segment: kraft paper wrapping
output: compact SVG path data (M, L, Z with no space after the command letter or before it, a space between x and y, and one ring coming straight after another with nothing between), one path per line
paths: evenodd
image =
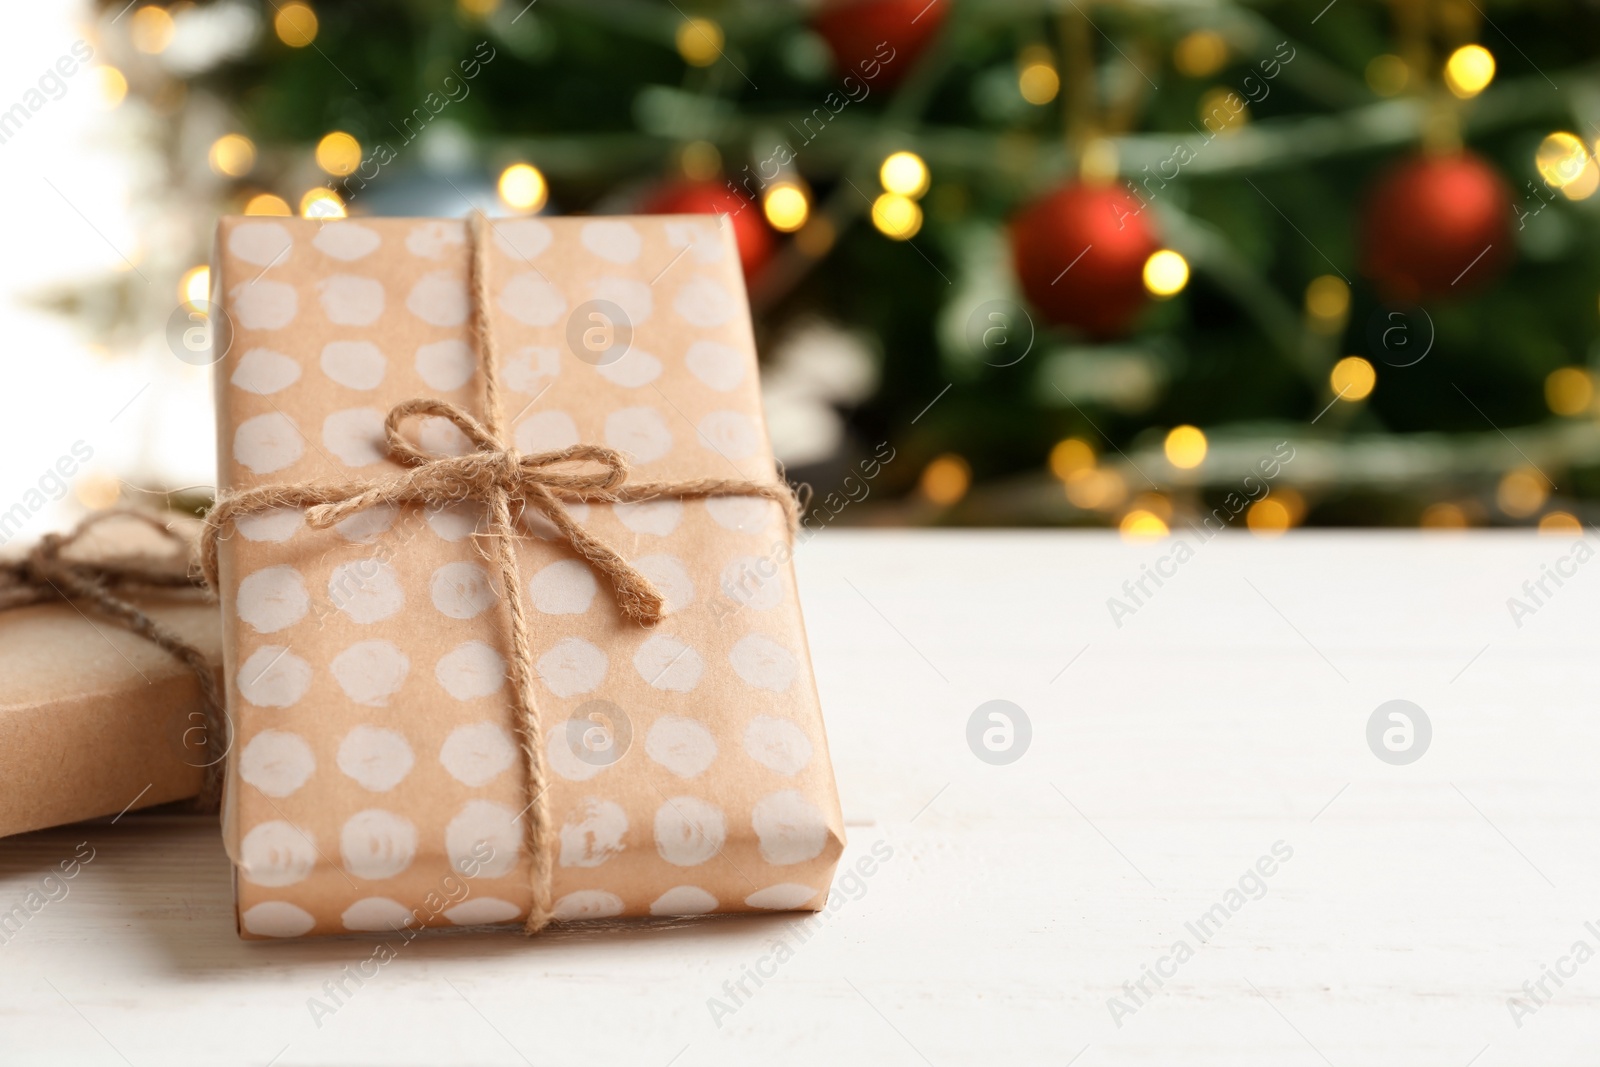
M505 669L508 617L488 561L483 508L465 503L444 509L375 509L318 532L292 510L240 520L220 554L228 706L235 732L223 814L243 937L276 937L506 922L525 917L532 896L520 822L531 797L513 738ZM616 505L570 506L575 517L651 579L667 598L669 617L649 630L621 619L610 589L532 512L521 520L517 550L531 626L555 826L553 896L557 920L822 907L844 834L779 506L755 496ZM510 445L527 454L590 441L626 452L639 479L774 478L742 278L731 234L710 216L498 220L487 268ZM481 417L484 387L470 332L468 231L462 221L226 219L220 223L212 278L235 335L216 371L222 487L373 477L399 469L382 455L382 421L393 404L423 395L447 399ZM625 310L632 344L597 356L616 336L584 338L593 299ZM459 453L471 446L451 423L414 419L406 431L430 453Z
M202 788L203 747L184 743L204 728L204 705L198 682L187 666L151 642L108 621L91 619L66 603L49 603L0 612L0 837L192 797ZM149 596L134 599L138 606L220 665L221 639L217 606L189 599Z

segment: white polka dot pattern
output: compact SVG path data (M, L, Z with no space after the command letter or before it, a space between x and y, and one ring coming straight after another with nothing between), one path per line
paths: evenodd
M509 873L516 865L523 838L520 816L506 806L483 800L475 800L467 803L446 827L446 849L453 867L469 877L497 878Z
M546 746L546 756L547 766L562 779L573 782L582 782L590 780L608 769L612 765L598 761L591 762L580 759L568 740L567 728L563 722L548 732Z
M448 542L458 542L467 538L480 529L485 517L482 507L476 504L464 503L428 510L425 514L425 522L437 536Z
M514 432L514 443L519 450L526 453L534 453L559 450L579 443L578 429L570 415L560 411L537 412L516 425Z
M371 624L390 618L400 612L405 602L405 595L397 572L392 564L380 558L371 558L340 564L333 569L328 585L328 599L338 610L356 623Z
M612 303L621 308L630 326L636 328L647 323L653 314L654 304L651 287L645 281L612 277L600 278L592 285L589 295L592 299Z
M663 893L650 904L650 914L657 916L689 916L707 914L716 910L718 902L715 896L696 886L683 885L674 887Z
M298 937L307 933L315 927L317 921L310 913L295 905L281 901L265 901L243 911L240 916L241 925L248 932L261 937L283 938Z
M730 662L738 676L751 686L776 693L787 692L798 672L799 664L793 653L770 638L760 634L750 634L739 641L730 652Z
M685 353L685 365L698 380L712 389L725 393L734 390L744 381L746 360L743 354L730 346L713 341L700 340L693 343Z
M349 326L363 326L372 324L382 315L385 303L383 285L374 279L347 275L336 275L318 283L318 291L323 311L332 323Z
M329 379L350 389L364 391L376 389L383 381L387 368L387 360L377 346L368 341L335 341L324 346L321 353L320 366Z
M335 524L334 529L341 537L348 541L362 543L371 543L392 527L398 516L397 508L385 505L371 508L353 515Z
M602 890L583 890L561 896L552 906L552 917L559 921L576 921L600 919L614 917L623 913L623 903L621 898L612 893Z
M621 851L624 846L623 839L628 827L627 815L622 807L614 802L591 797L579 803L560 829L558 864L563 867L598 867Z
M758 763L779 774L791 777L801 772L809 764L813 750L811 740L800 726L791 720L767 715L759 715L750 720L743 737L743 746L747 754Z
M676 249L688 249L692 259L701 264L712 264L722 262L728 259L726 243L719 239L718 227L676 219L663 221L663 229L669 245Z
M775 519L776 506L767 500L749 497L709 497L704 502L704 506L715 522L725 529L736 532L757 533L765 531Z
M354 814L344 825L340 839L340 849L345 871L358 878L380 880L390 878L404 871L411 865L417 850L417 831L413 823L402 815L382 809L367 809Z
M309 596L300 573L291 566L281 565L262 569L241 580L235 601L237 615L259 633L273 633L291 626L306 615L310 604Z
M250 541L279 543L290 540L304 525L304 513L295 508L276 508L261 513L239 517L234 524L241 536Z
M293 885L304 881L315 867L318 857L316 845L305 831L284 820L279 819L259 823L243 836L240 847L240 875L255 885L277 888Z
M471 787L481 787L494 780L517 762L517 754L512 737L505 727L495 722L477 722L456 727L445 740L440 752L440 762L453 778Z
M550 226L538 219L523 219L497 222L493 225L494 242L503 254L512 259L531 265L551 244L553 236Z
M818 890L810 886L793 883L781 883L757 891L746 897L745 903L754 908L777 910L792 910L802 908L818 895Z
M471 441L455 423L443 417L431 416L420 419L417 444L428 454L442 456L460 456L472 451L474 447Z
M307 782L315 770L316 762L310 747L299 735L287 731L268 729L259 733L246 744L240 755L239 772L242 779L269 797L280 798L293 794Z
M780 607L784 601L785 591L780 580L780 570L770 558L742 555L731 559L720 575L720 583L723 594L729 601L757 611L769 611Z
M367 467L385 461L384 414L372 408L356 408L333 413L323 421L322 442L327 451L345 465L354 468Z
M280 392L298 381L302 372L300 364L289 357L270 349L253 348L242 355L230 379L233 385L248 392L264 396Z
M716 757L717 749L715 738L708 729L693 719L669 715L658 720L649 729L646 742L646 751L651 759L681 779L693 779L710 767Z
M407 307L410 312L427 324L438 327L461 326L467 319L470 307L465 279L445 273L424 275L412 288L407 298Z
M796 864L815 858L825 846L828 832L825 815L815 804L795 790L784 790L770 795L757 802L752 812L752 823L759 837L761 853L768 863L775 866Z
M605 442L611 447L628 454L637 463L646 464L661 459L669 453L673 446L673 436L659 412L649 407L632 407L615 411L606 417L604 429Z
M357 642L335 656L330 663L330 669L340 687L350 699L361 705L376 707L388 706L390 697L400 690L409 672L409 660L393 642L379 639Z
M714 327L724 324L738 312L738 305L732 296L722 284L709 276L701 275L688 282L679 289L674 300L674 309L681 318L692 325L702 327Z
M488 609L498 598L490 581L488 573L478 564L465 561L456 561L442 566L434 571L431 582L431 596L435 607L443 614L454 619L471 619Z
M609 661L605 653L595 645L583 639L573 637L564 639L538 658L535 666L539 678L556 696L564 698L592 692L599 687L607 673Z
M341 914L341 922L345 929L355 932L389 932L403 930L410 926L415 920L411 910L399 902L388 897L369 897L356 901Z
M459 340L448 340L421 345L416 352L415 365L418 373L430 388L440 392L447 392L461 388L471 380L476 372L476 356L469 345Z
M723 812L716 806L693 796L680 796L667 799L656 811L654 829L656 847L662 859L675 866L690 867L704 864L718 854L726 838L726 825Z
M368 791L380 793L392 790L406 777L414 763L414 756L403 735L395 730L372 725L358 725L351 730L340 744L337 760L340 770Z
M227 688L238 742L230 765L232 854L244 937L355 933L383 936L410 926L516 923L529 907L525 764L509 707L506 619L482 503L371 508L320 530L296 507L241 518L222 546L223 603L234 648ZM782 510L767 500L736 497L566 505L571 517L626 557L665 597L666 621L643 628L623 618L608 583L570 549L538 508L513 506L554 828L554 912L560 920L818 907L843 842L783 544ZM728 229L710 219L538 218L495 220L488 256L491 327L500 339L503 416L511 445L527 455L591 442L623 451L640 480L761 475L770 468L740 272ZM384 453L383 417L395 403L422 395L449 399L481 418L483 383L472 335L464 223L363 217L356 220L243 219L223 222L214 277L237 333L220 365L222 488L383 478L402 470ZM591 299L621 305L633 330L622 357L597 366L567 349L571 311ZM436 455L462 454L473 446L453 423L427 414L405 421L404 436ZM576 743L568 722L604 723L616 745L602 753ZM470 877L470 893L424 906L424 897L447 877Z
M524 909L508 901L490 897L477 897L464 901L460 904L447 909L443 913L451 923L460 926L470 926L510 922L521 917Z
M556 323L567 309L567 304L559 289L541 276L532 272L515 275L507 282L498 299L498 306L518 321L526 325L539 327L550 326Z
M285 708L296 704L311 686L312 669L307 661L281 646L264 645L257 648L241 666L236 677L236 683L241 694L246 701L261 707Z
M594 254L613 264L627 264L638 260L642 247L642 239L637 230L627 222L612 220L599 220L586 223L581 230L580 239L584 247Z
M655 554L636 558L632 562L635 569L654 585L664 598L664 607L671 616L681 614L694 600L695 593L692 579L683 561L674 556L666 554Z
M267 267L289 261L293 243L287 228L281 223L260 221L249 221L236 226L229 235L228 248L232 255L254 266Z
M295 320L300 303L295 289L286 284L260 279L252 284L238 287L230 294L234 318L237 325L249 330L272 331L282 329Z
M482 641L473 640L458 646L439 660L435 668L436 679L449 695L459 701L468 701L493 695L503 689L505 678L505 662L498 652Z
M236 429L233 442L234 455L241 464L256 474L270 474L291 466L299 460L303 452L301 432L287 416L277 412L269 412L244 421Z
M438 260L465 245L464 227L458 222L430 221L412 227L407 234L405 241L407 250L414 256L427 260Z
M614 384L628 388L640 388L658 379L662 373L662 363L657 357L640 349L632 348L616 361L595 366L596 373Z
M598 592L598 583L591 568L584 562L576 560L561 560L540 569L529 582L529 596L535 609L545 614L558 615L581 614L589 610Z
M515 351L506 361L502 371L502 379L505 386L515 392L530 396L538 396L561 371L560 354L557 349L543 346L528 346Z
M760 432L750 418L742 413L731 411L714 411L702 418L697 428L701 442L708 448L731 460L738 461L748 459L759 452L763 444Z
M697 685L704 671L704 661L693 648L674 636L658 633L647 639L633 656L633 663L640 677L656 689L674 692L690 692Z
M634 533L663 537L671 536L682 521L684 506L683 501L667 499L663 500L618 504L613 506L614 513L619 521Z
M330 222L320 228L312 243L318 250L335 259L347 262L363 259L379 248L382 238L373 230L352 222Z

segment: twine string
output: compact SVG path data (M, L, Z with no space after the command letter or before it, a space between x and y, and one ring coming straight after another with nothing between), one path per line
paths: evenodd
M0 565L0 611L58 601L88 609L151 642L184 664L194 674L202 693L207 758L204 784L197 802L202 810L216 811L221 786L222 762L226 752L222 698L212 668L201 651L120 594L131 592L201 588L188 563L190 542L153 515L134 509L103 510L87 517L69 532L46 534L23 558ZM141 521L174 545L175 552L166 557L148 555L77 557L66 553L101 523L115 519Z

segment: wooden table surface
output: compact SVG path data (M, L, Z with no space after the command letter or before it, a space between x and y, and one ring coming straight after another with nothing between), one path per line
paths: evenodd
M1573 539L1514 534L1299 533L1271 542L1224 534L1176 562L1172 545L1083 533L825 532L798 553L803 599L851 838L844 862L871 870L838 883L840 906L825 918L752 917L557 931L536 940L468 932L416 938L376 967L371 938L245 944L235 938L227 865L213 826L188 816L137 816L0 840L0 914L78 852L94 858L0 947L0 1064L462 1064L991 1064L1547 1065L1593 1063L1600 1014L1600 731L1594 665L1600 638L1600 566ZM1021 719L972 748L969 721L990 700L1012 701L1032 728L1023 754ZM1428 721L1381 720L1395 749L1369 743L1369 719L1389 700L1409 700ZM1134 601L1123 589L1148 567L1169 574Z

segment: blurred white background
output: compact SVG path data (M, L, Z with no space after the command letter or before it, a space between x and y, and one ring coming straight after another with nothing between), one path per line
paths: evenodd
M0 470L0 541L28 540L69 523L86 508L141 496L124 483L171 488L213 482L214 443L208 370L180 362L169 349L160 322L179 303L171 256L194 256L189 238L179 235L165 248L140 247L138 220L169 208L153 184L161 170L141 132L160 119L118 94L119 75L110 70L87 4L10 5L0 44L0 114L44 100L20 125L0 127L0 202L8 207L0 269L0 335L6 339L4 455ZM111 345L95 345L82 322L97 318L93 306L75 321L45 305L71 288L89 292L91 304L131 300L143 306L138 329ZM78 454L93 450L64 493L48 472L80 442ZM95 50L89 64L56 82L55 65L81 41Z

